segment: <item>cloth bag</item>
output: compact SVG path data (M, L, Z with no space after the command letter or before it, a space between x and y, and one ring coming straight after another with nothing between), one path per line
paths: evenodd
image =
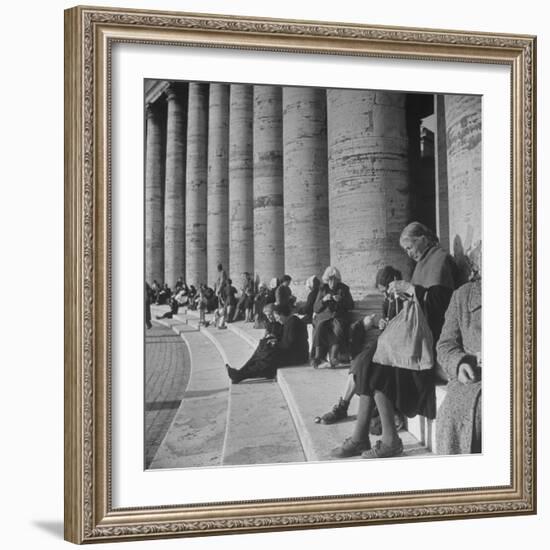
M388 324L378 339L376 351L373 358L373 362L380 364L418 371L431 369L434 365L433 337L421 306L414 294L410 299L406 299L401 310Z

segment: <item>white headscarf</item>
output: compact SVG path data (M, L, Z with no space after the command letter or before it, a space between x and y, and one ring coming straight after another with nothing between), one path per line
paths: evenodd
M325 270L322 277L322 281L327 284L330 277L335 277L338 281L341 281L341 275L338 269L333 266L328 266Z

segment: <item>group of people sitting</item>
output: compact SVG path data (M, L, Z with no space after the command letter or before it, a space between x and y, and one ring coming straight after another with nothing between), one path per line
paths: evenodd
M411 418L419 414L431 419L437 418L437 452L442 454L481 453L481 244L477 243L469 252L470 281L458 288L457 267L451 255L440 247L436 235L423 224L414 221L402 230L400 245L415 264L411 280L406 282L397 268L387 266L379 270L374 284L384 297L382 313L369 315L352 324L349 315L355 305L349 288L343 281L337 268L331 266L326 269L320 282L315 276L308 279L309 294L306 302L289 310L276 303L265 308L266 332L249 361L239 370L226 365L229 376L234 384L247 378L264 377L273 378L278 367L304 363L308 357L313 368L338 366L346 351L350 360L350 369L343 395L329 412L314 418L320 424L329 424L346 418L350 401L356 394L360 402L352 434L331 453L335 457L381 458L397 456L403 453L403 443L398 433L405 416ZM379 338L408 303L413 301L418 304L428 328L434 360L430 369L376 362L376 353ZM440 409L436 410L435 385L447 381L447 395ZM313 323L312 347L307 340L306 322ZM369 437L377 428L382 437L372 446ZM391 344L398 350L406 343L395 341Z
M288 274L268 284L259 283L248 273L243 274L240 296L220 264L214 290L202 284L195 296L182 280L180 291L169 299L181 304L181 297L187 297L186 306L200 310L200 323L206 324L205 312L214 311L214 322L218 328L225 328L227 322L243 319L265 329L265 333L249 360L238 370L226 364L228 376L234 384L249 378L274 378L279 367L309 363L314 368L333 368L346 361L351 365L343 394L331 410L315 418L315 423L328 424L345 419L351 399L358 395L359 407L352 434L331 453L338 458L357 456L368 458L394 457L403 453L403 444L398 432L406 417L422 415L429 419L437 418L437 452L443 454L470 453L481 452L481 244L473 247L469 255L471 280L458 288L457 268L452 256L439 246L438 238L429 228L416 221L403 228L399 244L415 264L410 282L404 280L400 271L391 265L378 270L374 284L384 297L382 312L366 316L352 324L349 316L355 305L350 289L343 281L338 268L329 265L321 277L311 276L306 283L308 293L305 302L297 302L290 289L291 278ZM428 328L434 360L430 368L423 369L377 361L376 351L382 334L396 322L406 305L413 301L418 304ZM446 399L436 411L435 384L447 381ZM382 436L373 447L370 441L370 434L378 432ZM307 323L313 326L311 347L308 341ZM390 344L398 351L404 346L404 342L396 341Z
M227 276L222 264L218 264L217 269L218 275L213 288L204 283L199 285L198 289L193 285L188 286L181 277L177 280L173 292L167 284L160 285L156 280L150 285L146 283L145 299L146 303L146 327L151 328L150 317L150 304L169 305L171 310L157 316L157 319L169 319L178 313L180 307L198 311L200 325L208 326L210 322L206 318L206 314L214 313L213 325L220 329L227 329L227 323L243 320L248 323L254 323L255 328L265 328L268 322L267 318L264 312L264 307L269 304L276 304L282 306L284 312L290 313L295 304L296 300L290 289L291 277L286 275L280 278L273 278L268 284L261 282L250 273L244 272L241 277L240 291L233 285L233 281Z

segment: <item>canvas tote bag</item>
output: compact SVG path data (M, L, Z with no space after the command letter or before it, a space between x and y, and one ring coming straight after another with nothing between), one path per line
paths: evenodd
M421 306L414 294L410 299L406 299L401 310L388 324L378 339L376 351L373 359L375 363L419 371L431 369L434 365L433 337Z

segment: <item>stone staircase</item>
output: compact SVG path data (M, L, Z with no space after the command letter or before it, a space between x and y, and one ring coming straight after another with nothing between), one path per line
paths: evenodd
M151 464L151 468L162 468L283 463L330 460L330 451L352 433L358 402L356 398L351 402L348 420L332 425L316 424L313 419L331 408L345 388L347 369L313 369L307 365L278 369L276 380L246 380L235 386L229 383L224 364L240 367L250 356L264 332L242 322L228 324L227 331L198 325L198 314L192 310L168 320L155 321L170 327L182 337L189 349L191 360L191 374L189 384L175 417ZM409 431L400 432L407 456L429 455L433 446L433 425L418 417L409 423ZM167 307L160 306L153 309L153 315L166 311Z

